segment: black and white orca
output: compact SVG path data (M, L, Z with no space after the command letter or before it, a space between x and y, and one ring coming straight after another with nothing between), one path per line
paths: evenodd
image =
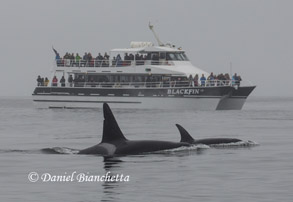
M242 140L234 138L213 138L199 139L195 140L181 125L177 124L176 125L181 135L181 142L186 142L190 144L196 144L194 145L200 144L209 145L218 145L225 144L236 143L243 142Z
M94 146L81 150L80 150L78 154L96 154L106 156L132 155L144 153L153 152L177 148L184 146L188 147L194 145L185 140L191 139L189 133L181 133L181 142L162 141L148 140L133 141L126 139L119 127L117 122L108 104L104 102L103 107L104 119L103 130L103 134L102 141L98 144Z

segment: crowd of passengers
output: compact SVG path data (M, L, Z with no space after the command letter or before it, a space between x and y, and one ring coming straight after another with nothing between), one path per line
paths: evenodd
M135 55L131 53L130 54L126 53L125 54L123 58L119 54L110 61L110 56L105 52L104 56L100 53L95 57L94 58L90 52L85 52L83 56L81 57L77 52L76 54L72 53L71 54L67 52L62 58L59 53L54 49L53 49L55 53L55 58L57 66L67 66L86 67L84 66L93 67L101 67L118 66L116 67L123 66L127 66L131 65L131 61L136 61L136 65L144 65L144 61L147 60L152 60L152 64L158 64L159 59L159 54L150 54L152 53L144 54L135 54ZM167 56L167 60L171 60L171 58L168 58L168 54Z
M188 79L190 87L191 86L225 86L229 85L236 86L240 86L240 83L242 80L241 76L236 73L232 76L232 80L230 77L228 73L224 74L223 73L216 75L212 72L211 73L207 78L206 78L203 73L200 79L197 73L194 77L191 74ZM231 82L233 83L230 83Z
M173 78L170 80L165 80L161 81L157 80L157 78L150 75L147 77L145 83L147 87L157 87L157 85L165 87L184 87L207 86L228 86L230 85L239 87L242 80L240 75L234 74L231 80L228 73L224 74L223 73L216 75L212 73L206 78L204 74L199 78L198 73L194 77L191 75L187 78L188 77L181 78L183 77ZM106 85L110 82L106 80L95 80L94 76L89 76L88 80L86 81L85 77L81 75L74 77L70 75L67 80L69 87L81 87L85 84L94 87L98 84ZM39 75L37 78L37 86L49 86L49 81L47 77L45 79ZM56 87L58 86L58 77L54 76L51 83L51 86ZM62 88L66 86L66 80L64 76L62 76L59 82ZM115 82L114 87L118 87L126 83L129 84L129 82L120 81L122 82ZM133 85L137 85L145 82L133 81Z

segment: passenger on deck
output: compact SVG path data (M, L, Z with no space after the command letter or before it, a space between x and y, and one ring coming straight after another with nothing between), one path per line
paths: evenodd
M80 66L80 62L81 58L78 53L76 53L75 60L75 62L78 68Z
M123 64L123 66L127 66L130 65L131 61L130 63L130 55L129 57L128 53L125 53Z
M58 80L56 76L55 75L52 81L52 86L54 86L54 87L58 85Z
M192 87L193 85L193 77L190 73L188 80L189 80L189 86Z
M239 88L240 85L240 81L241 83L242 79L240 75L238 75L237 79L236 84Z
M88 55L86 51L84 55L84 57L83 55L81 66L87 66L87 64L86 64L88 59Z
M225 84L228 85L229 85L230 81L230 77L228 73L227 73L223 76L225 76Z
M102 63L102 62L104 58L101 54L102 53L98 53L98 56L96 58L96 65L97 67L101 67Z
M196 74L194 78L194 86L198 86L200 84L198 82L199 78L198 74Z
M66 66L70 66L70 57L71 57L69 53L67 51L63 58L64 60L64 65Z
M109 56L105 51L104 58L105 60L109 60Z
M201 86L205 86L206 84L206 78L203 73L201 79L200 77Z
M48 78L46 77L45 76L44 85L44 86L48 86L49 82Z
M122 60L120 54L118 54L116 58L116 66L118 67L122 66Z
M211 73L207 79L209 82L208 82L210 86L214 86L214 80L215 78L213 72L211 72Z
M57 66L61 66L61 59L60 54L56 51L58 50L56 50L52 47L55 54L55 58Z
M94 64L93 58L90 52L88 53L87 62L88 66L92 67Z
M73 52L70 56L70 66L72 66L76 65L75 62L75 57Z
M217 86L224 86L225 82L225 75L224 77L223 73L219 74L216 78Z
M135 55L136 65L143 65L144 63L145 62L141 60L143 60L143 56L138 54L138 53Z
M68 82L71 88L73 85L72 86L73 83L73 78L71 74L68 78Z
M232 85L235 86L238 82L238 77L236 72L233 77L232 75Z
M65 87L65 83L66 81L63 75L61 79L60 78L61 87Z
M130 52L129 58L130 60L134 60L134 55L131 53Z
M108 56L106 52L105 52L102 64L103 67L109 67L109 54Z
M42 82L40 75L37 77L37 86L41 86L41 80Z
M42 76L41 81L41 86L44 86L44 78Z
M60 54L56 51L58 50L56 50L52 47L53 50L55 54L56 59L57 59L57 55L60 59Z
M117 60L115 56L114 56L112 60L112 67L115 67L116 65Z
M128 57L128 53L125 53L124 59L125 61L130 60L129 55Z
M102 53L98 53L97 59L101 61L104 59L102 55L100 54Z
M68 53L67 51L63 57L63 59L68 59Z

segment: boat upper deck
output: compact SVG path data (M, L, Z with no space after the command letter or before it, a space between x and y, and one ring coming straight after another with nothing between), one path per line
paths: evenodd
M76 55L72 54L66 53L62 59L59 55L56 50L55 67L116 67L129 66L152 65L157 65L174 66L176 62L180 62L189 61L183 50L174 48L166 47L162 47L153 46L149 47L132 48L120 49L114 49L110 51L110 56L106 52L103 57L100 53L94 58L91 53L85 53L81 58L78 53Z

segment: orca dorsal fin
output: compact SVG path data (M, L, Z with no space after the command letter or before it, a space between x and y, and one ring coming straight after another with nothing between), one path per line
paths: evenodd
M104 102L103 107L104 119L103 132L102 143L107 143L115 141L125 141L127 140L120 129L116 120L108 104Z
M195 141L192 137L181 125L177 124L176 123L176 127L177 127L179 131L181 136L181 141L179 142L184 142L192 144Z

